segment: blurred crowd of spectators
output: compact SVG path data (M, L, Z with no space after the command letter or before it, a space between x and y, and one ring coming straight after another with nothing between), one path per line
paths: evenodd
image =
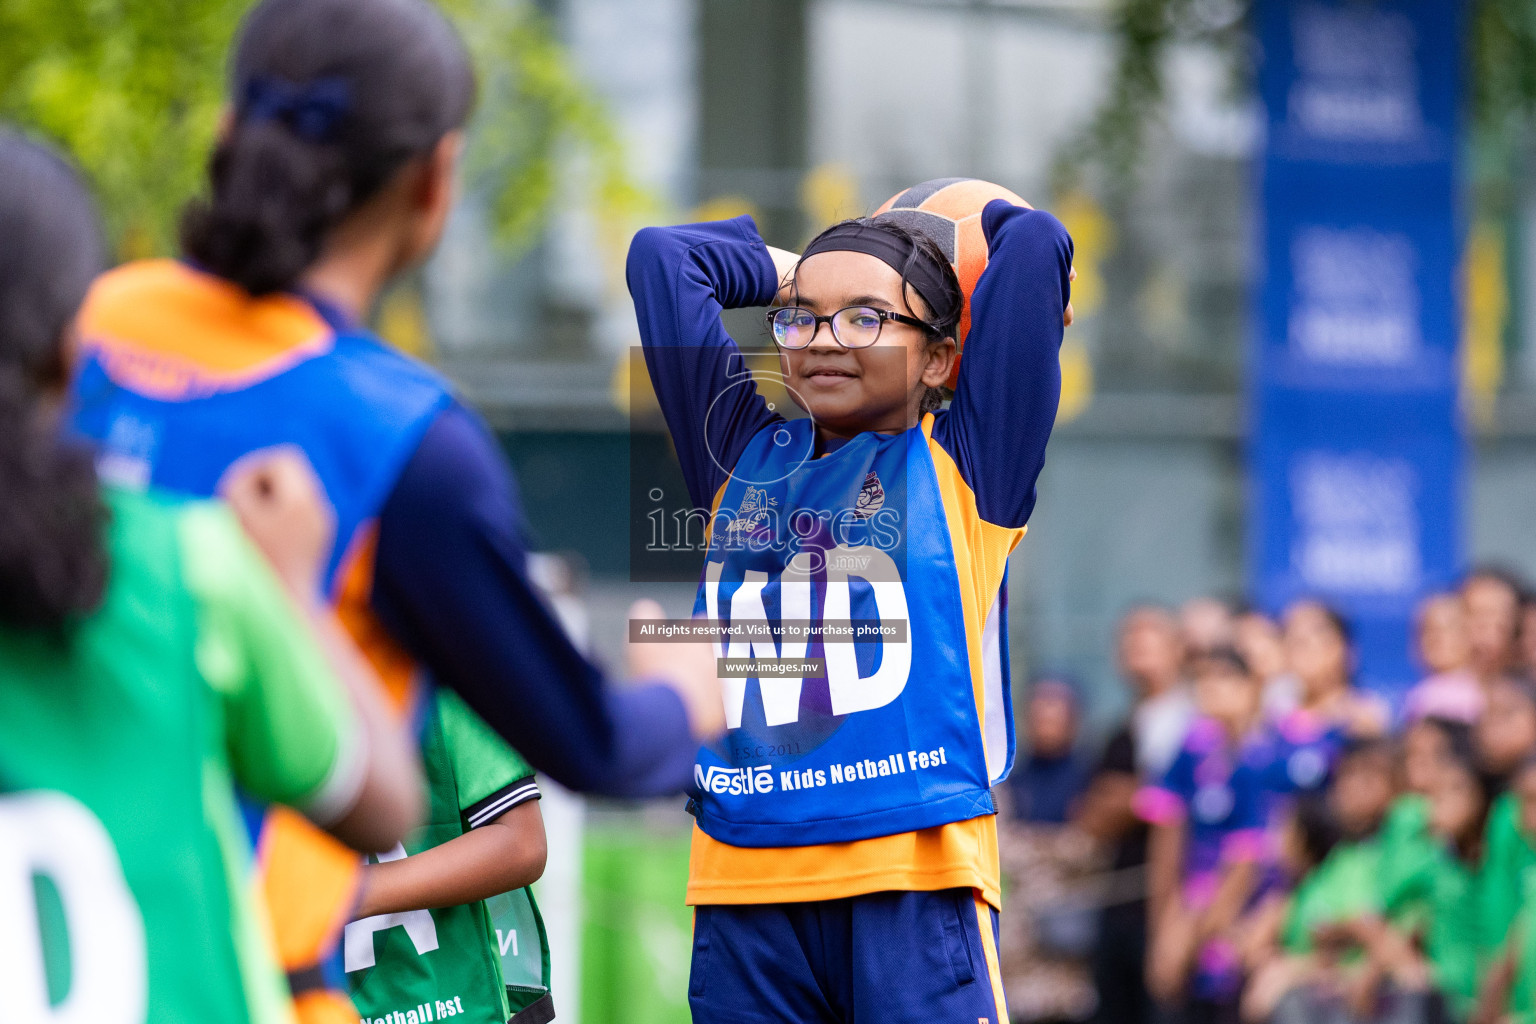
M1020 762L999 792L1004 888L1002 970L1014 1021L1090 1021L1164 1024L1536 1021L1536 736L1536 599L1514 575L1490 567L1472 572L1458 589L1431 595L1417 609L1414 646L1423 677L1396 705L1354 687L1350 626L1337 612L1315 600L1296 601L1279 618L1205 597L1175 609L1145 603L1122 617L1114 642L1132 707L1101 749L1090 753L1079 740L1082 691L1065 674L1042 674L1024 694Z

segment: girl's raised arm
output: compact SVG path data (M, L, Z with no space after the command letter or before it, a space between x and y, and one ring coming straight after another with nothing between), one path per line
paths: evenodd
M938 417L933 435L952 457L975 496L982 520L1011 529L1025 526L1036 502L1035 484L1042 467L1060 396L1059 352L1065 320L1070 317L1070 284L1073 244L1064 227L1051 214L994 200L983 211L983 228L988 241L989 261L971 298L971 329L965 344L955 397L947 413Z
M760 397L739 350L719 319L722 309L767 305L774 301L781 277L773 253L761 239L750 216L725 221L642 229L631 243L626 271L651 380L674 442L693 503L707 510L748 440L762 428L781 419Z

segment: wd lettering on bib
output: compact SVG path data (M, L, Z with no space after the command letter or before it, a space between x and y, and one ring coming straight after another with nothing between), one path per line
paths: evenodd
M811 449L812 422L800 420L776 424L751 440L721 493L695 611L723 627L714 649L724 672L775 661L825 666L822 676L759 669L757 675L722 675L728 735L701 752L695 768L696 812L700 828L717 840L739 846L791 846L850 841L926 828L993 812L951 535L924 427L893 436L865 433L820 459L801 461L797 456Z

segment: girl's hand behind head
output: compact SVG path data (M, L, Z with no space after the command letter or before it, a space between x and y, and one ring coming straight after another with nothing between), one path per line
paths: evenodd
M776 298L778 304L787 304L792 301L793 289L793 275L800 258L798 254L774 247L768 246L768 252L773 262L779 286Z

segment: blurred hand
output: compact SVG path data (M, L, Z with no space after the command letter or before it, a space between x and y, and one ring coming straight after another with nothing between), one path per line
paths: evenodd
M1131 806L1141 781L1134 775L1116 772L1102 772L1095 776L1078 804L1074 820L1077 825L1101 844L1107 846L1117 841L1140 822Z
M1344 1004L1348 1009L1352 1018L1359 1020L1369 1020L1378 1017L1380 989L1383 979L1378 971L1370 969L1354 972L1342 980L1344 991Z
M1074 322L1075 315L1073 306L1069 297L1069 300L1064 311L1063 322L1065 326L1069 326ZM1077 275L1074 267L1069 269L1069 284L1076 281Z
M1322 955L1330 959L1338 959L1360 944L1360 940L1354 921L1343 920L1322 923L1314 927L1311 934L1314 947Z
M628 665L631 678L659 680L672 687L682 700L694 735L702 742L716 738L725 731L724 706L712 642L706 640L688 642L666 641L628 644ZM658 602L647 599L636 602L629 611L630 620L661 619L667 617Z
M334 539L335 517L317 477L301 450L291 445L255 452L233 463L220 482L219 493L235 512L249 536L257 544L283 582L296 594L308 598L319 593L323 568Z
M1385 704L1370 697L1360 697L1349 700L1344 709L1344 717L1347 731L1352 738L1376 738L1384 736L1389 731L1390 713Z
M1183 995L1198 952L1197 920L1180 906L1169 907L1153 930L1146 963L1146 982L1149 993L1158 1001L1168 1003L1178 1002Z

